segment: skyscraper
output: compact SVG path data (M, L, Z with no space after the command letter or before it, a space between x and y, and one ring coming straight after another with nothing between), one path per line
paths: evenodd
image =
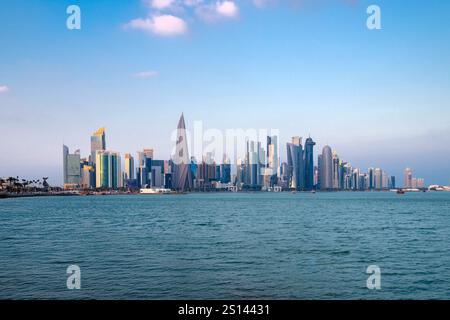
M322 156L321 181L321 189L324 190L329 190L333 188L332 169L332 152L331 148L327 145L323 148L322 152Z
M368 188L369 190L373 190L374 188L374 167L373 169L372 167L368 169L368 173L369 179Z
M164 186L164 160L158 160L152 159L151 176L151 183L152 187L161 188L165 187Z
M287 143L287 155L289 171L289 188L296 190L303 190L305 187L304 181L305 183L304 166L303 157L302 138L297 136L292 138L292 143Z
M322 154L320 154L318 155L317 172L317 178L316 189L321 189L322 170L322 158L323 158Z
M112 189L116 189L123 186L122 180L121 167L121 163L120 154L116 152L106 151L96 151L96 188Z
M272 186L277 183L277 177L279 165L278 152L278 136L268 136L267 139L267 164L266 166L268 170L266 170L266 174L270 176L269 181L269 185Z
M154 159L154 150L149 148L147 148L143 150L143 152L147 159Z
M95 165L96 161L96 151L102 151L106 150L105 129L106 128L101 128L96 131L95 131L91 137L91 160Z
M305 144L304 158L305 170L305 190L312 190L314 187L314 157L313 150L316 143L310 137L306 139Z
M190 160L188 150L187 137L184 116L182 113L177 128L177 135L176 148L175 153L173 159L174 166L173 170L172 185L175 190L183 191L192 189L192 176L190 168Z
M249 188L256 189L260 187L263 181L262 177L261 162L264 162L265 157L264 156L265 154L262 149L260 141L247 141L246 146L245 169L245 183Z
M383 170L379 168L375 168L374 171L374 188L377 190L382 190L383 188Z
M76 150L74 154L70 154L67 146L63 145L63 178L64 188L76 188L80 186L81 180L80 182L81 177L80 162L80 151Z
M332 155L332 188L336 190L340 189L339 188L339 180L340 166L340 162L339 157L335 151L334 151Z
M404 187L407 188L412 188L412 180L413 176L412 169L408 168L407 167L404 171Z
M92 166L88 164L84 164L81 169L81 188L86 189L92 188L94 179L95 174L95 170L94 170L93 166Z
M132 154L127 153L125 156L125 178L126 180L130 180L134 179L134 158L130 155Z

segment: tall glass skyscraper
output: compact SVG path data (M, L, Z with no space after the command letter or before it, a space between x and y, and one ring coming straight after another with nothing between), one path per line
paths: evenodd
M305 168L305 190L312 190L314 187L314 153L313 155L315 143L311 137L310 137L306 139L305 144L304 158Z
M279 164L278 153L278 136L274 135L275 136L268 136L267 139L267 158L266 169L269 169L265 172L270 175L269 182L269 186L272 186L276 184L278 179L277 175L278 173Z
M302 139L301 137L292 137L292 143L287 143L287 156L289 171L289 188L296 190L304 190L305 186L305 180L303 156Z
M177 128L177 137L175 154L173 158L173 170L172 185L175 190L183 191L192 189L193 183L192 174L190 168L190 160L188 150L187 138L185 122L183 113L179 121Z
M261 147L261 141L247 141L246 144L245 169L245 185L251 188L259 188L262 183L262 174L261 170L262 162L264 162L264 153Z
M324 190L329 190L333 188L332 180L332 151L331 149L328 145L323 148L322 153L322 161L321 166L322 164L321 173L321 189Z
M332 157L332 188L336 190L340 189L339 188L339 174L340 162L339 157L336 152L333 152Z
M411 168L406 168L404 171L404 187L407 188L411 188L413 187L412 183L413 173Z
M127 153L126 155L125 153L125 178L126 180L130 180L134 179L134 158L130 155L132 154Z
M120 154L116 152L106 151L96 151L96 187L99 188L111 189L115 189L119 188L123 186L122 181L121 167Z
M81 180L80 151L76 150L74 154L70 154L67 146L63 145L63 182L65 188L76 188L80 186Z
M106 150L105 129L106 128L101 128L96 131L95 131L91 137L91 160L95 165L96 161L96 151L102 151Z

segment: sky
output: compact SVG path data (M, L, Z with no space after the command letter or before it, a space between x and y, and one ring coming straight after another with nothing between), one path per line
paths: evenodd
M132 0L128 1L98 0L2 0L0 14L0 176L49 177L51 183L62 184L62 143L86 156L90 153L90 135L99 127L106 127L107 148L126 154L153 147L157 158L168 159L173 146L171 135L183 111L188 129L192 128L194 121L203 121L204 127L223 130L237 128L266 128L279 130L283 161L286 143L293 136L312 137L316 142L316 153L328 144L345 160L360 168L381 167L401 181L404 167L412 167L415 176L425 178L427 184L450 184L450 2L439 0L422 1L380 0L244 0L238 1L216 0ZM369 30L366 26L368 6L374 4L381 8L381 30ZM65 11L72 4L81 8L81 30L69 30L65 24L69 16Z

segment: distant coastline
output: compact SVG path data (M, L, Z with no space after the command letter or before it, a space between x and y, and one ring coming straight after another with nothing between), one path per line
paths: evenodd
M170 193L174 195L186 194L217 193L290 193L294 194L298 193L302 194L315 193L342 193L340 192L349 193L359 192L368 193L398 193L401 191L408 193L440 192L449 192L450 190L420 189L392 189L390 190L369 190L365 191L345 190L318 190L313 192L309 191L297 191L285 190L274 192L275 191L247 190L232 191L226 190L198 190L180 193ZM136 195L147 196L137 191L120 191L116 190L100 191L58 191L36 192L26 192L22 193L6 192L0 192L0 199L17 198L43 197L56 196L106 196L129 195ZM153 195L168 195L166 194L150 194Z

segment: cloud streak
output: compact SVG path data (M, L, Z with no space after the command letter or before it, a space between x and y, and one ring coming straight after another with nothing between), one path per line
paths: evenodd
M141 79L146 79L155 77L159 75L160 74L156 71L142 71L144 72L139 72L132 75L134 78Z

